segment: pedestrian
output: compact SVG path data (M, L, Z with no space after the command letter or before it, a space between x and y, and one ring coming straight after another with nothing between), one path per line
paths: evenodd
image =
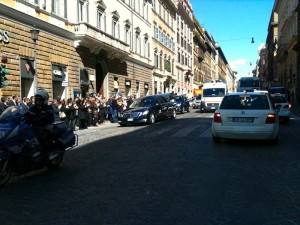
M59 112L58 103L57 99L53 99L51 105L53 109L54 115L54 121L60 121Z
M87 116L86 118L87 110L85 100L83 100L79 99L76 104L77 104L78 108L78 120L79 130L82 130L87 128L86 124L86 120Z
M19 97L16 93L15 95L13 95L11 99L8 103L8 106L18 106L19 104Z
M7 98L4 96L1 97L0 110L0 116L3 112L3 110L4 112L6 108L8 108L7 102Z
M21 107L26 110L29 110L30 106L30 99L26 97L24 97L22 102L20 104Z

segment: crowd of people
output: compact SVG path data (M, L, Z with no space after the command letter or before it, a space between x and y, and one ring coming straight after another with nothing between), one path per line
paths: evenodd
M59 97L57 99L53 99L51 103L47 103L53 107L55 116L55 120L61 120L65 121L68 126L74 130L78 128L80 130L89 128L87 127L98 126L107 123L116 123L118 120L118 113L127 108L133 101L133 97L116 96L108 98L104 97L98 93L96 94L89 94L87 98L63 99ZM34 97L28 98L27 97L21 98L17 95L13 95L8 97L2 96L0 106L0 115L8 106L21 106L29 109L31 107L35 104L34 101Z

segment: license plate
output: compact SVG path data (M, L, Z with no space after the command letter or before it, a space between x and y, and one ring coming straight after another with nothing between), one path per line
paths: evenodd
M211 107L211 109L215 109L215 107Z
M128 118L127 121L133 121L133 118Z
M253 117L233 117L232 116L231 121L234 122L249 123L253 123L254 120Z

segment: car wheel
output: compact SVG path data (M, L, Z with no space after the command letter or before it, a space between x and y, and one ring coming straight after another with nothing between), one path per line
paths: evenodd
M213 135L212 138L213 138L213 142L216 143L220 143L221 142L221 138L219 137L217 137Z
M155 122L155 115L152 113L150 113L148 117L148 124L154 124Z
M11 162L7 159L1 159L0 162L0 187L7 183L10 179L12 174L12 167Z
M173 109L171 118L174 119L176 118L176 110L174 110Z

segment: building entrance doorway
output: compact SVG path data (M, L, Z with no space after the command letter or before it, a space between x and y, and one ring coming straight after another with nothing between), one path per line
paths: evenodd
M104 62L98 62L96 66L96 90L100 95L105 96L105 91L106 93L105 86L105 79L107 72L106 67Z

